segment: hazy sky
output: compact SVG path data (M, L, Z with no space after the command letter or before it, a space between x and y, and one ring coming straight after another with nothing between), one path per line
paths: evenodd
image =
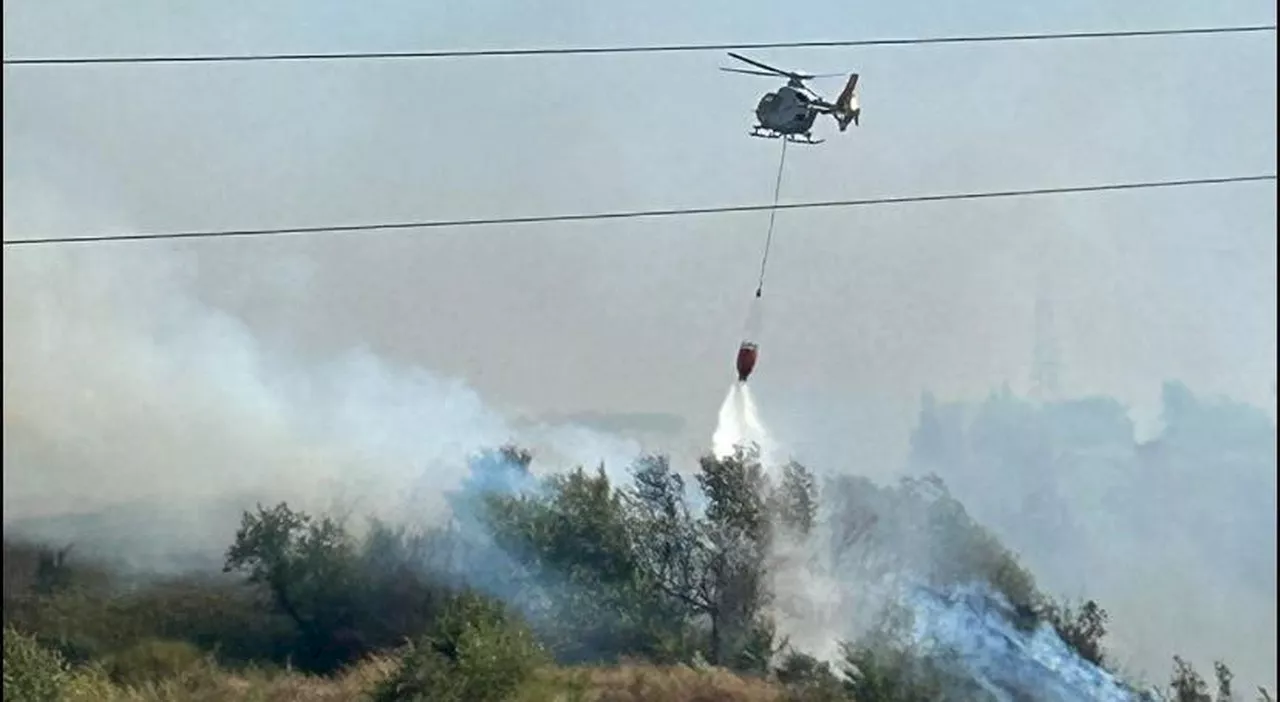
M331 224L763 202L771 195L778 143L746 138L753 106L772 80L720 73L721 54L549 58L4 68L4 232L6 237ZM1068 393L1110 392L1150 414L1166 377L1273 408L1276 347L1276 201L1273 183L1133 193L784 213L778 218L756 388L766 418L799 455L821 462L851 451L880 467L898 462L922 388L946 397L977 395L1002 382L1025 387L1032 344L1032 294L1041 271L1051 276ZM736 216L199 242L179 247L197 255L199 295L244 317L258 335L314 355L362 344L389 359L463 377L494 405L515 412L668 412L688 420L690 442L709 437L754 283L767 214ZM822 147L790 149L783 198L809 200L1275 172L1276 38L1260 35L1017 44L756 52L760 58L810 71L861 71L863 125L842 135L821 122ZM391 50L639 43L764 41L1274 23L1275 3L1169 1L811 3L801 10L764 2L301 2L49 2L4 2L5 56ZM101 245L122 254L167 243ZM5 249L6 274L12 260L39 252ZM834 94L839 79L815 85Z

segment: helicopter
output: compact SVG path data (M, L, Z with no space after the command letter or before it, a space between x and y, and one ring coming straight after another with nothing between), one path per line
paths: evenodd
M831 114L843 133L850 123L859 125L860 111L856 91L859 74L851 73L845 87L835 102L828 102L805 85L804 81L821 77L837 77L845 74L829 74L815 75L782 70L733 52L728 52L731 57L762 70L721 67L723 71L755 75L784 77L789 81L776 91L765 93L754 110L758 123L752 129L751 136L770 139L784 138L793 143L820 144L825 140L813 139L811 130L819 114Z

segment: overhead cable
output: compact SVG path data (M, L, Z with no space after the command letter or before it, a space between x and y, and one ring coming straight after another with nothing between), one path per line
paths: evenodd
M3 58L4 66L37 66L123 64L261 62L399 59L454 59L492 57L520 57L607 54L682 53L735 50L797 49L990 43L1212 35L1276 32L1277 24L1159 29L1031 33L836 40L611 46L514 48L508 49L279 53L203 55L182 55Z
M402 230L614 220L755 212L769 210L804 210L937 202L1059 195L1276 181L1277 173L1173 180L1125 182L1078 186L1056 187L839 200L680 208L467 219L433 220L278 228L202 230L127 234L109 234L69 237L6 239L3 247L77 244L158 240L208 239Z

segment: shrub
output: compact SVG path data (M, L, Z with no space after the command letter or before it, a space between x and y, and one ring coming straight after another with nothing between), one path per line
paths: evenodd
M1214 669L1217 692L1216 698L1210 694L1210 689L1208 684L1189 662L1175 654L1173 658L1174 666L1167 694L1168 702L1235 702L1238 698L1234 693L1232 684L1235 676L1224 662L1215 661ZM1272 694L1263 687L1257 687L1257 702L1273 702Z
M792 652L784 656L775 673L776 678L785 688L787 702L840 702L846 699L845 691L837 674L832 671L829 663L820 661L810 655L798 652Z
M1078 609L1074 609L1068 604L1059 605L1052 603L1047 604L1042 611L1043 618L1052 625L1062 640L1081 657L1098 666L1103 666L1105 662L1105 653L1101 642L1106 633L1107 612L1093 600L1087 600Z
M117 652L150 639L187 641L203 651L215 651L220 662L231 664L268 661L283 663L298 646L298 635L290 620L275 612L262 594L240 583L227 582L219 578L192 575L152 583L119 599L118 619L133 634L112 650Z
M123 594L71 592L25 598L5 612L8 624L34 635L44 645L57 650L70 664L82 664L107 658L148 639L185 640L206 651L217 651L219 659L230 662L268 661L283 662L297 646L297 635L290 621L272 611L270 605L248 587L211 578L193 577L151 582Z
M874 700L878 702L931 702L942 698L946 689L941 680L906 651L865 646L844 646L846 684L845 688L854 700Z
M927 651L919 649L904 637L904 628L909 622L909 615L900 609L884 613L882 623L856 643L842 643L844 683L845 690L853 700L883 702L974 702L994 699L957 665L952 654L944 651Z
M34 638L8 626L4 632L3 671L3 699L9 702L60 702L70 677L67 663L60 654L40 645Z
M61 699L65 702L106 702L120 699L121 689L113 684L110 678L99 665L74 667L63 686Z
M106 662L105 668L110 677L118 683L130 686L137 686L185 677L189 673L206 668L205 655L193 644L183 641L148 639L131 646L109 658Z
M508 698L548 659L526 626L509 615L500 604L477 595L465 594L455 599L446 609L432 632L409 646L397 671L375 688L374 699L378 702L500 702Z

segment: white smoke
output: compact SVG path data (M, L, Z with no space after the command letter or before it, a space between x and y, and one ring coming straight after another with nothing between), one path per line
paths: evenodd
M1003 596L978 583L962 583L941 589L922 587L907 563L936 557L934 536L909 529L886 542L871 538L834 503L826 501L819 505L819 519L810 534L775 533L770 556L771 614L779 635L794 648L840 667L841 643L855 643L884 625L894 612L906 612L911 623L903 643L916 651L959 664L962 674L997 702L1033 699L1054 702L1097 700L1101 702L1132 702L1140 697L1111 673L1083 659L1062 640L1049 624L1042 622L1028 632L1015 627L1013 609ZM735 447L755 441L768 446L771 455L762 454L762 465L775 468L777 447L759 419L759 412L744 382L733 386L722 404L713 444L717 458L734 454Z
M1084 660L1068 647L1049 625L1042 623L1030 631L1019 631L1011 622L1009 604L999 596L980 586L953 588L947 592L921 587L907 588L905 601L912 616L911 643L920 649L954 654L967 674L998 702L1032 699L1045 702L1074 702L1081 699L1102 702L1132 702L1139 697L1112 674Z
M842 644L866 641L869 634L882 633L896 613L905 613L909 627L896 633L897 645L948 664L997 702L1031 699L1047 702L1094 700L1101 702L1132 702L1140 697L1115 675L1083 659L1064 642L1049 624L1041 622L1027 632L1015 626L1014 610L1001 595L978 583L965 583L939 588L925 587L909 572L867 566L881 556L872 549L841 553L841 540L826 521L808 539L782 538L775 543L771 584L774 597L771 613L779 632L794 648L841 668ZM882 547L897 550L912 550L913 544L901 539Z
M445 491L457 485L466 473L468 456L511 440L571 465L626 467L638 450L628 442L573 426L537 427L515 431L467 385L420 368L397 367L358 347L341 356L306 364L283 350L267 347L242 321L197 299L191 292L200 259L150 245L6 249L4 260L4 519L100 510L115 505L193 506L186 521L198 519L194 506L224 499L249 507L253 501L286 500L305 509L327 509L338 500L355 515L374 514L391 518L443 516ZM232 536L221 523L208 525L207 544L172 543L174 553L188 547L224 548ZM157 531L137 537L159 541L178 537Z

